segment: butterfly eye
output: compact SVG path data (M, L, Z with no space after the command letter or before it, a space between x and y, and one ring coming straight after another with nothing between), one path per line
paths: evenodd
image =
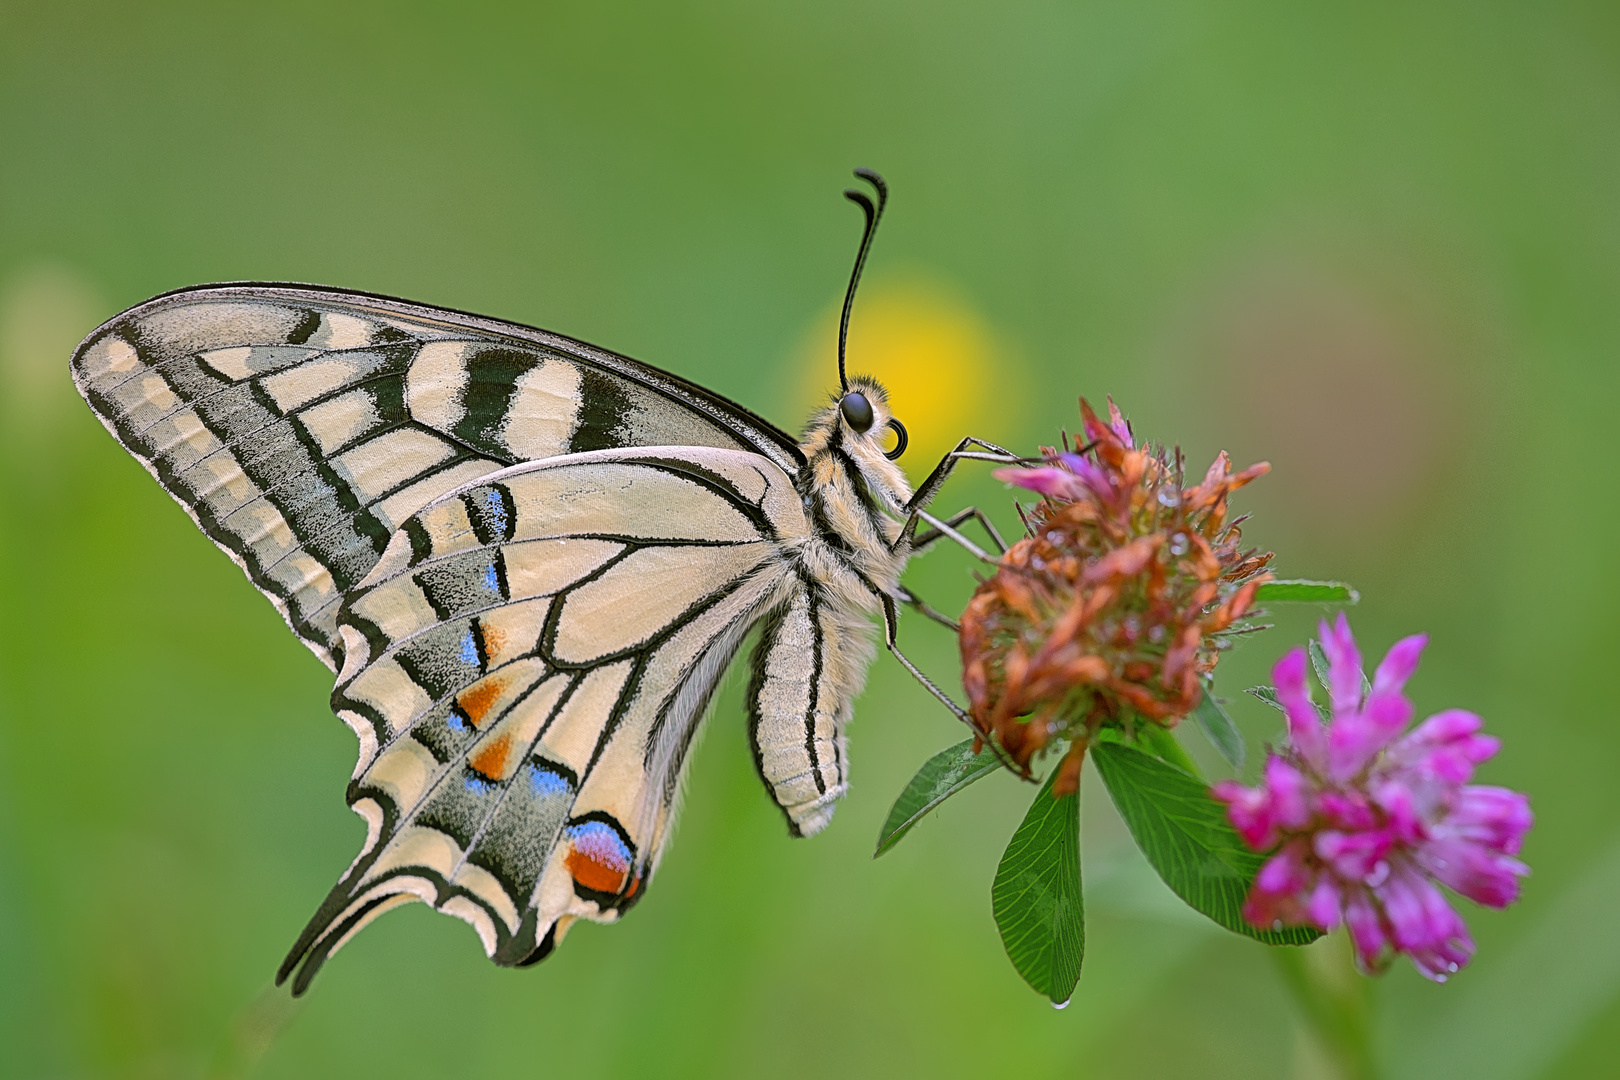
M872 428L874 421L874 414L871 404L865 396L858 392L850 392L843 397L840 403L840 407L845 423L858 434L863 434Z

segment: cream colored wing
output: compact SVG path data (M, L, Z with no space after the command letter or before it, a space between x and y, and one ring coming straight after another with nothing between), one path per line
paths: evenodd
M616 447L678 444L750 451L791 472L802 461L791 438L734 403L668 373L571 339L520 325L365 294L295 285L205 285L154 298L113 318L85 339L71 360L75 384L106 426L280 610L295 633L334 671L343 660L335 619L344 595L372 570L394 530L429 501L474 478L524 460Z
M473 924L491 957L505 966L532 963L546 955L574 918L612 921L643 894L673 820L685 755L721 674L750 628L803 587L787 555L811 530L789 475L761 455L721 449L657 447L570 455L509 468L439 498L406 520L337 616L345 660L331 701L360 739L360 756L347 799L370 826L365 846L294 946L280 973L301 993L326 958L378 913L417 899Z

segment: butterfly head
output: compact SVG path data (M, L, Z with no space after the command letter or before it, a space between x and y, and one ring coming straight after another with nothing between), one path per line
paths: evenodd
M886 391L876 380L859 376L851 381L837 402L838 426L843 436L840 442L847 442L845 449L852 452L858 448L864 456L869 456L873 447L878 447L887 461L897 460L904 452L909 441L906 429L890 410ZM894 436L893 448L882 452L879 445L887 440L890 430Z
M894 462L906 448L908 437L904 427L891 411L887 390L871 377L855 376L849 379L845 389L809 420L800 447L810 459L841 460L852 466L870 490L905 498L900 493L908 488L903 474Z

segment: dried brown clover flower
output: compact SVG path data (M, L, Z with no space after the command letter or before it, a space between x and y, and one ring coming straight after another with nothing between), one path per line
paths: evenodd
M1045 496L1024 516L1028 535L1004 555L996 572L979 586L961 620L960 644L972 717L983 738L992 738L1027 775L1032 758L1055 741L1071 742L1053 789L1058 796L1077 789L1081 761L1091 735L1103 724L1145 720L1171 726L1196 706L1203 691L1200 678L1214 669L1222 637L1243 628L1235 624L1251 607L1272 555L1240 550L1239 521L1228 521L1227 495L1270 469L1262 462L1234 475L1223 451L1197 486L1185 487L1180 454L1134 444L1131 430L1110 398L1107 424L1081 399L1085 447L1075 452L1043 448L1045 465L997 470L997 477Z

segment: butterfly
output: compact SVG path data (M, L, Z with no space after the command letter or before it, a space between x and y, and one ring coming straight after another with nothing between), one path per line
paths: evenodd
M963 712L895 648L898 603L955 626L899 585L908 557L945 536L978 550L956 527L977 519L1002 546L989 521L973 507L942 521L925 510L959 459L1015 460L996 445L964 438L914 492L896 463L908 439L879 382L845 375L846 338L855 292L888 192L877 173L856 170L875 192L846 191L866 220L839 327L839 393L795 439L743 407L677 376L552 332L371 294L284 284L211 284L166 293L123 312L90 334L72 357L74 382L97 416L281 612L294 634L337 674L330 705L360 742L346 801L368 826L362 849L298 938L276 976L302 995L326 959L376 916L415 900L471 923L495 963L521 967L545 958L577 918L612 923L644 895L678 810L685 757L721 677L750 631L759 630L747 693L748 729L757 770L795 837L820 832L847 788L846 728L874 652L872 614L881 615L886 645L959 718Z

